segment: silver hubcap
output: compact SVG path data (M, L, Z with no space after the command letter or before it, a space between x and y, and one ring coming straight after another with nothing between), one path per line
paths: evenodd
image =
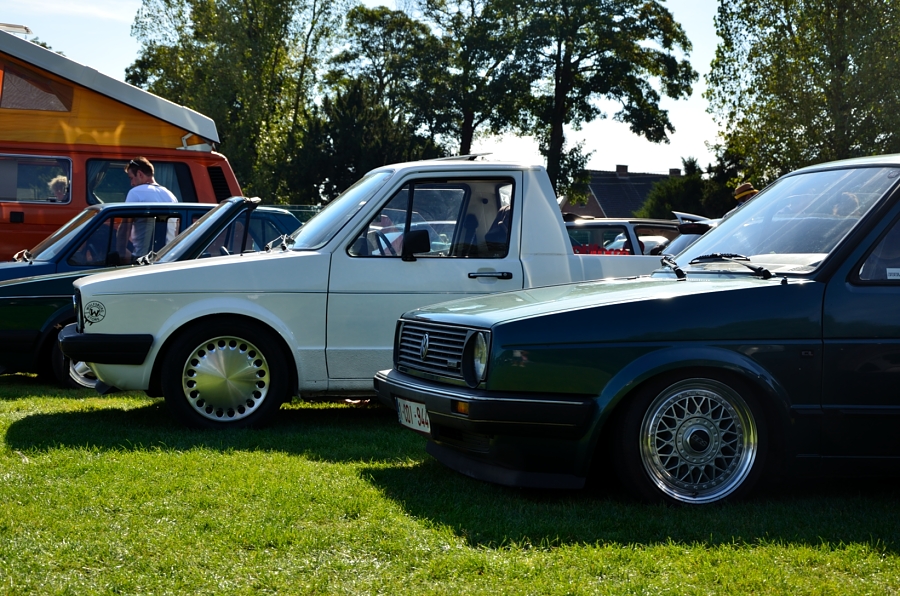
M76 362L69 360L69 374L73 381L79 385L86 388L93 388L97 385L97 380L93 372L85 362Z
M182 383L184 394L192 408L203 417L218 421L233 421L242 419L255 412L266 398L269 386L269 367L264 355L251 343L236 337L222 336L207 341L195 348L186 361L182 376Z
M641 429L641 457L645 468L653 481L662 492L679 501L695 504L714 502L725 497L737 489L749 474L757 453L757 429L749 408L739 394L723 383L706 379L693 379L679 382L662 392L654 401L645 414Z

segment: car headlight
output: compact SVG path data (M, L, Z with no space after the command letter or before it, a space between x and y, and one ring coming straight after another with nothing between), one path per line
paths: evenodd
M79 333L83 333L84 329L84 325L81 295L80 290L76 289L75 288L73 296L73 307L75 311L76 321L76 329Z
M464 350L463 359L463 375L467 385L474 388L478 386L486 377L487 368L489 357L489 346L488 337L485 332L475 331L467 339Z

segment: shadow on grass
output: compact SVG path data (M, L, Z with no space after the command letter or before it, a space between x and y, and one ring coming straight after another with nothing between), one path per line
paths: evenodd
M64 389L47 380L31 374L2 374L0 378L0 401L11 401L25 398L40 397L38 398L55 397L70 399L97 397L97 392L87 389Z
M294 454L321 461L363 463L359 474L413 517L450 529L472 546L495 548L513 544L547 548L571 544L618 544L639 547L666 543L745 547L768 543L812 546L865 545L883 553L900 554L900 481L815 481L774 488L749 501L702 508L673 507L640 504L621 494L615 483L594 491L544 491L511 489L473 480L451 471L424 454L424 439L398 426L394 412L381 408L350 408L340 404L282 408L273 426L259 430L199 431L185 429L172 419L161 399L135 409L105 408L101 410L29 415L10 424L5 439L9 448L29 452L69 447L120 451L212 449L223 451L266 451ZM369 465L365 462L388 462L388 466Z
M899 481L811 481L771 488L757 497L736 503L696 508L638 503L622 493L617 484L589 491L544 491L507 488L473 480L451 472L431 458L411 467L373 468L366 470L370 480L411 515L450 528L472 546L494 548L512 544L551 547L572 544L612 544L642 546L671 543L713 546L732 545L739 548L764 544L774 544L836 547L861 544L883 553L900 554L900 508L895 507L900 495Z
M233 430L194 430L185 428L172 418L162 399L134 409L105 408L92 411L64 412L29 415L12 423L7 430L5 440L9 448L25 451L41 451L63 447L129 451L160 450L182 451L198 448L226 451L246 450L301 454L313 459L338 462L381 461L415 457L424 458L424 440L397 425L395 412L377 407L354 408L339 404L322 404L317 407L285 407L280 410L273 424L263 429Z

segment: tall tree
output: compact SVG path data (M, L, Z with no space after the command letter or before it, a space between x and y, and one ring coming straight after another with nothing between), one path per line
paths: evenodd
M506 10L502 2L491 0L420 0L419 7L425 17L436 29L445 50L446 59L437 81L444 99L445 132L459 142L459 154L469 154L476 135L483 130L499 133L508 129L519 120L530 92L531 78L516 58L515 49L521 34L521 29L517 14Z
M277 179L278 170L271 167L283 153L288 132L310 102L316 64L327 49L335 24L337 0L143 0L131 32L142 44L138 58L126 72L126 81L208 115L216 121L222 139L221 148L228 156L246 192L272 197L282 186Z
M678 59L677 52L687 54L691 48L689 40L670 12L658 0L496 0L504 2L522 16L522 37L518 49L519 62L538 82L533 91L531 132L541 140L541 150L547 159L547 169L554 187L558 187L565 150L565 125L577 128L583 123L605 116L595 102L603 98L614 100L622 106L613 118L629 124L632 131L654 142L668 142L668 134L675 131L665 110L659 107L661 94L673 98L688 97L697 75L686 59Z
M288 181L303 203L315 203L333 198L371 169L391 163L438 157L443 155L442 149L428 138L417 134L412 124L393 116L388 108L369 87L369 83L361 79L351 79L333 95L324 97L321 107L313 108L306 119L300 145L286 173Z
M762 184L790 170L817 162L900 150L900 32L895 24L900 21L900 2L893 0L785 0L775 3L758 0L721 0L715 22L720 40L708 79L709 108L726 131L723 139L730 152L744 157L751 178Z

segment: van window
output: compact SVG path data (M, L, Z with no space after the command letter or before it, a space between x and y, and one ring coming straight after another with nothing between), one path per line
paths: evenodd
M65 112L71 111L74 92L72 87L52 80L30 69L7 62L0 61L0 108Z
M32 202L43 203L67 203L71 200L69 184L71 177L71 161L65 158L52 158L29 156L14 156L0 155L0 201Z
M131 187L129 178L124 170L129 160L89 159L87 163L87 204L125 202L127 194ZM179 202L197 202L196 192L188 165L180 162L153 162L155 172L154 177L157 183L165 187L175 195Z

